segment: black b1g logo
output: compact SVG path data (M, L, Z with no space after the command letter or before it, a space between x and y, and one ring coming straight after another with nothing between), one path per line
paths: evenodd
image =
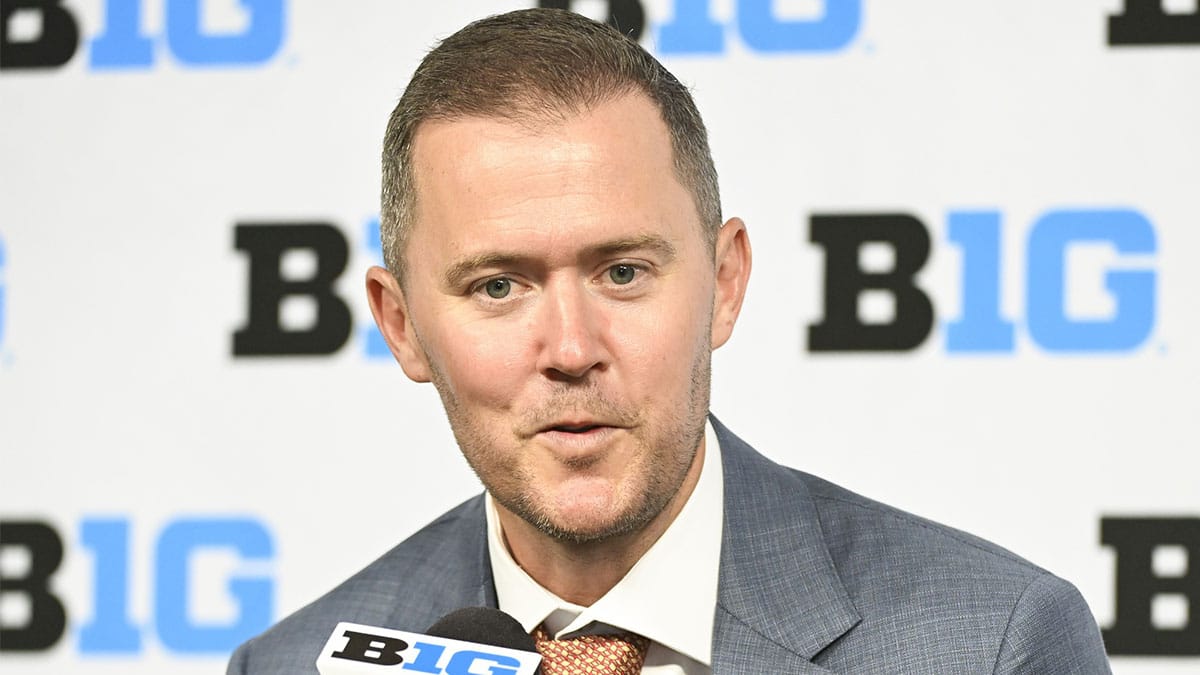
M1200 45L1200 5L1194 5L1191 13L1168 12L1167 0L1125 0L1122 13L1108 17L1108 44L1115 46L1175 45Z

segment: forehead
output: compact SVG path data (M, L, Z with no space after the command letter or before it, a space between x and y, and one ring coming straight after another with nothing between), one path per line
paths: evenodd
M543 247L547 253L564 252L573 244L584 246L605 239L653 234L672 241L702 236L692 197L678 180L669 132L655 104L637 92L598 105L584 112L562 118L529 122L477 117L424 122L415 133L412 158L416 200L408 257L411 265L420 265L423 258L481 253L490 248Z

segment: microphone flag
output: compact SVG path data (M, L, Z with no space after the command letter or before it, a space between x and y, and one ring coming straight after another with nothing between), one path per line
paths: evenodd
M320 675L407 675L419 673L434 675L536 675L542 657L538 653L505 647L347 622L339 622L321 652L316 663Z

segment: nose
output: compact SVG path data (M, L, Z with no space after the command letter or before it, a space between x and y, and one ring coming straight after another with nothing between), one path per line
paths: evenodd
M547 285L538 314L536 329L540 337L538 368L545 376L558 380L583 378L593 370L607 367L610 356L603 339L603 331L607 321L597 298L592 297L578 282L569 282Z

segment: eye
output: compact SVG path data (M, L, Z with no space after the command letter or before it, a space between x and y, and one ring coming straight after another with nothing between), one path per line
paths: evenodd
M625 285L631 283L634 279L637 272L637 268L631 265L619 264L609 268L609 275L611 280L618 285Z
M486 282L485 287L487 294L494 299L502 299L509 295L511 291L511 281L506 278L496 278Z

